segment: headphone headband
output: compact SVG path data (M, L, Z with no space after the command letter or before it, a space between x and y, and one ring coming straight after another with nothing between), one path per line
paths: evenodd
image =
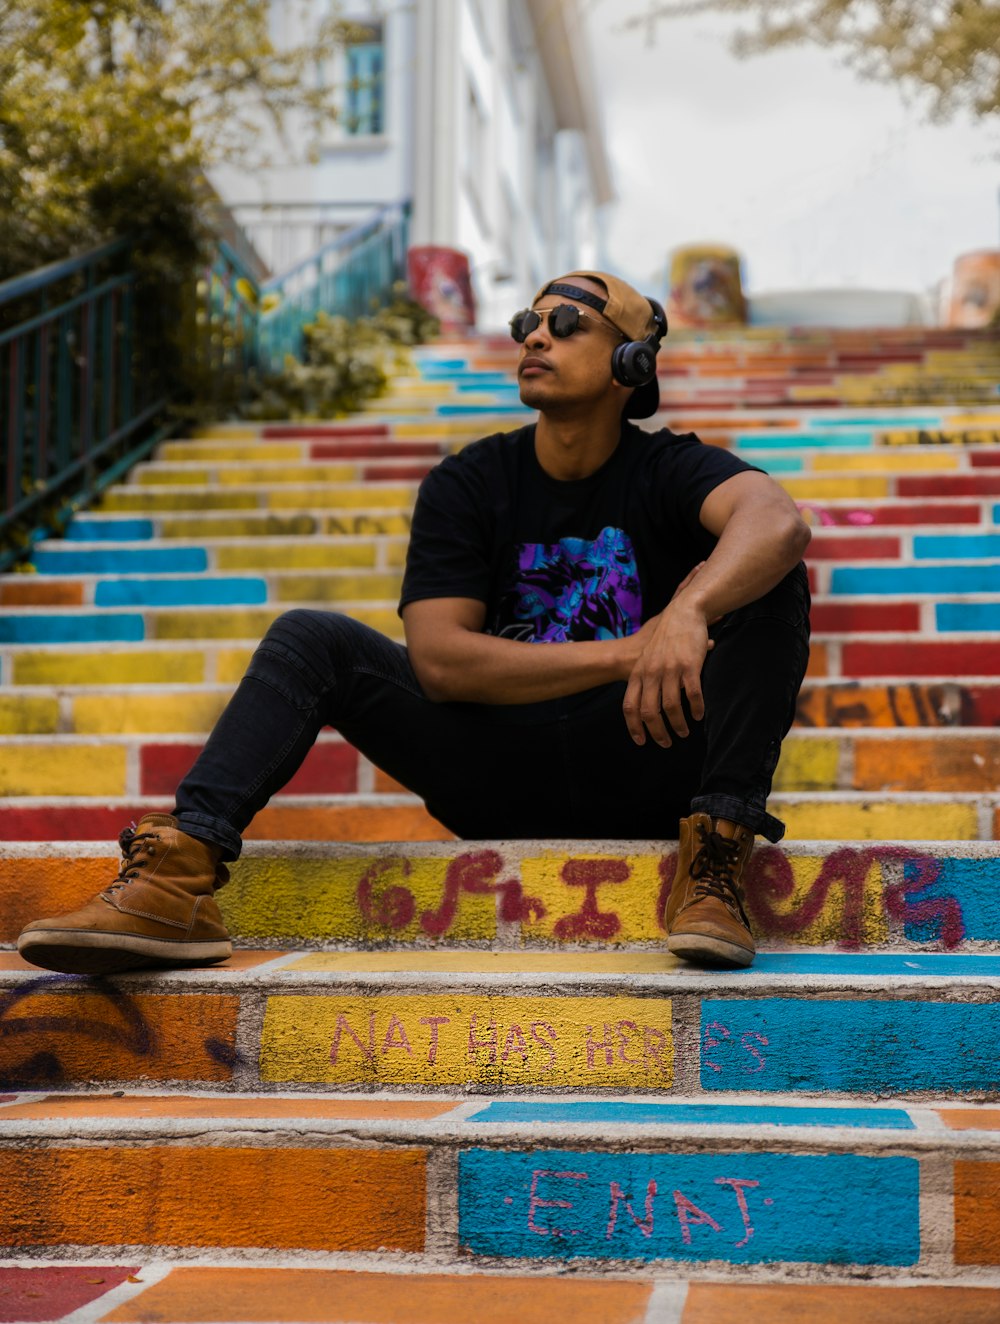
M607 301L592 293L570 284L559 282L554 282L545 288L544 295L553 294L562 295L584 304L603 314L606 307Z

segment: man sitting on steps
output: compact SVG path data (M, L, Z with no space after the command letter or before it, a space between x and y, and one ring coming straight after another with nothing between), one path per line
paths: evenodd
M77 912L28 924L18 943L24 958L53 970L101 975L143 966L197 965L224 960L232 949L213 895L241 850L241 832L299 768L322 728L330 724L378 766L422 797L433 815L461 838L665 838L680 834L679 860L665 915L669 951L698 963L746 967L756 952L743 904L741 876L757 832L776 842L784 827L765 810L782 739L790 726L807 659L809 593L801 557L811 535L780 486L729 452L665 430L648 435L629 421L657 411L656 355L667 325L661 308L612 275L576 272L548 284L513 322L521 400L539 412L538 424L484 438L445 460L425 478L415 509L400 608L407 648L336 612L293 609L273 622L196 762L177 790L174 814L148 814L121 835L122 869L104 892Z

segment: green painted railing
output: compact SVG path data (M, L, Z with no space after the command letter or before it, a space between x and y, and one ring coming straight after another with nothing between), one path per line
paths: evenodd
M367 221L347 231L280 276L264 283L259 290L261 312L258 323L257 362L261 372L279 371L287 355L301 355L303 326L314 320L320 309L353 319L365 315L389 299L394 285L405 280L410 207L408 203L400 203L384 209Z
M58 528L77 503L94 496L149 451L164 432L167 393L157 365L145 353L142 338L136 335L136 276L131 267L129 240L119 240L0 284L0 473L5 501L0 519L0 570L10 567L39 536Z
M39 539L58 531L75 509L87 503L151 451L178 423L169 410L179 388L149 351L157 339L137 324L137 277L132 264L132 241L122 239L0 285L0 473L4 502L0 523L0 572L9 568ZM300 353L304 326L321 310L354 318L387 301L396 282L405 280L409 206L399 203L349 231L279 277L260 285L237 250L221 239L195 285L184 329L191 372L185 389L225 413L244 395L252 374L280 370L286 355ZM144 302L144 322L156 300Z

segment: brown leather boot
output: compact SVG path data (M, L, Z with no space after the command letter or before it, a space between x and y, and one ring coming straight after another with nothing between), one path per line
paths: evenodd
M749 967L756 951L742 899L741 876L754 842L754 832L739 824L698 812L681 821L677 868L663 917L668 934L668 951L703 966Z
M228 871L220 862L221 850L181 832L174 816L153 813L121 832L119 842L123 857L118 877L91 902L74 912L28 924L18 939L18 950L25 959L44 968L72 974L104 975L142 967L204 965L226 960L233 950L213 893L229 879Z

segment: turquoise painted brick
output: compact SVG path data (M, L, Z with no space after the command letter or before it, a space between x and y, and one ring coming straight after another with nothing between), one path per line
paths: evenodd
M802 457L775 455L768 453L762 453L746 451L741 454L742 459L770 474L781 474L800 473L804 471L806 462Z
M459 1152L459 1240L462 1247L480 1255L532 1257L780 1263L911 1265L919 1259L919 1164L912 1158L768 1153L695 1154L537 1150L526 1152L471 1149Z
M935 610L936 629L943 631L987 632L1000 630L1000 603L950 603L938 604ZM997 571L998 588L1000 592L1000 571Z
M68 548L64 550L38 549L31 559L39 573L62 575L85 574L120 574L203 573L208 567L208 557L205 548L194 547L164 548L96 547L83 550Z
M906 896L907 907L906 938L917 942L934 942L946 937L946 927L956 941L996 941L1000 936L1000 857L989 859L956 857L941 860L936 878L928 884L924 863L916 859L904 863L904 880L920 887Z
M154 535L154 525L152 520L143 518L114 520L91 517L77 517L72 520L66 532L66 542L103 542L136 541L151 539Z
M1000 1003L889 1000L859 997L855 1000L782 998L707 1000L702 1002L701 1083L706 1090L752 1090L756 1092L827 1091L884 1095L924 1090L950 1095L973 1091L995 1092L1000 1086L1000 1061L995 1050L1000 1034Z
M807 449L862 450L874 445L874 436L871 431L860 431L846 435L830 432L798 432L793 430L784 429L771 433L738 434L733 448L739 451Z
M988 593L1000 591L1000 570L996 565L943 566L929 565L902 566L834 567L831 578L831 593L849 595L883 595Z
M145 638L145 627L142 615L94 615L80 613L71 615L51 615L0 616L0 643L29 644L72 644L98 642L142 642Z
M962 535L915 535L913 542L915 558L932 560L997 558L1000 554L1000 534ZM1000 568L995 568L994 584L1000 588Z
M626 1101L549 1103L541 1100L491 1102L486 1108L465 1119L470 1123L519 1124L590 1124L602 1126L635 1125L701 1125L847 1127L887 1130L912 1130L916 1127L908 1113L900 1109L850 1107L644 1103Z
M259 605L267 602L267 583L264 579L207 577L200 579L163 580L127 579L103 581L95 585L95 605L104 607L133 606Z

